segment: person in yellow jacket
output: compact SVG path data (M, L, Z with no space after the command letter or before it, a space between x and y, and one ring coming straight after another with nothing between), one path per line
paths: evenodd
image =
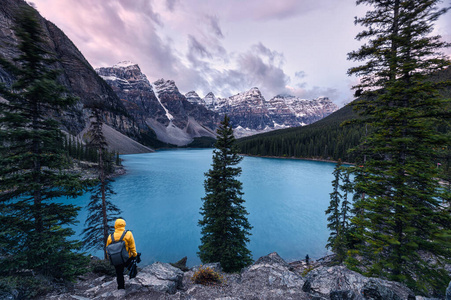
M124 270L126 266L127 266L131 259L135 258L138 254L136 250L136 247L133 235L131 231L128 231L125 235L123 239L125 243L129 256L129 260L124 264L116 266L115 265L118 289L125 289ZM126 223L123 218L118 218L115 222L114 240L117 241L120 239L125 230ZM107 241L106 246L112 243L111 235L109 235Z

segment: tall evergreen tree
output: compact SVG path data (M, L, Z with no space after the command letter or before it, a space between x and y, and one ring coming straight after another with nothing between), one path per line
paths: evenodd
M336 255L335 259L339 262L343 262L346 257L346 254L349 247L348 243L350 210L350 205L348 199L348 195L351 188L351 183L349 177L349 172L347 168L343 166L341 160L339 160L333 171L334 178L332 182L333 191L330 194L330 204L325 212L328 216L327 220L329 222L327 226L330 230L330 234L326 247L331 249Z
M114 230L113 221L121 214L121 210L117 206L111 202L111 196L115 194L111 186L113 179L109 178L109 165L111 165L111 154L107 152L107 143L103 134L102 129L103 125L100 108L92 108L91 123L88 133L90 139L88 146L94 148L98 156L98 184L91 191L91 197L88 206L88 216L85 222L86 227L83 231L83 244L86 249L103 249L105 260L107 256L105 249L109 233Z
M247 248L251 227L246 216L248 214L243 204L245 202L242 198L242 183L235 178L241 174L241 168L236 166L243 159L238 154L232 128L226 115L221 123L220 127L217 131L218 136L213 155L212 169L205 173L206 177L204 184L206 195L203 199L203 205L201 209L201 214L203 218L199 220L199 224L202 228L201 232L202 236L198 254L203 263L216 262L220 262L223 269L227 272L234 272L238 271L252 263L251 253Z
M354 87L362 93L362 98L353 105L371 126L373 130L359 148L366 161L361 163L362 167L355 179L356 189L365 196L357 202L359 213L352 221L365 229L360 232L361 246L357 253L364 258L361 262L365 267L366 273L404 282L411 287L425 292L429 289L443 289L449 281L443 267L445 262L450 259L451 247L449 238L451 217L439 200L442 190L437 179L437 169L434 164L436 151L451 141L436 129L441 119L450 118L449 111L445 109L448 99L441 98L438 92L441 83L428 81L427 75L448 65L449 61L437 51L447 45L437 36L431 36L434 22L448 9L437 9L438 0L358 0L356 4L367 4L373 8L362 18L356 19L356 23L367 28L357 35L358 40L369 40L360 49L349 54L349 59L363 62L360 66L352 68L347 73L360 76L360 84ZM434 260L426 259L427 255L433 255Z
M84 185L79 176L65 172L63 168L69 167L65 158L63 133L59 130L59 124L50 118L52 113L74 103L76 99L62 96L65 89L56 82L58 72L49 67L55 62L44 48L43 35L34 10L27 6L22 8L15 33L19 40L20 55L14 59L14 64L1 58L0 63L15 76L16 81L11 87L0 85L0 93L7 101L0 101L0 230L1 249L0 255L1 273L11 274L18 270L31 269L36 272L61 278L70 278L81 272L86 258L75 251L81 247L79 242L69 238L74 232L68 226L75 223L78 210L76 206L62 203L53 199L61 197L75 197L82 194Z
M333 190L330 194L330 203L328 207L325 212L328 216L327 220L329 221L327 226L330 231L330 235L328 239L328 243L326 245L327 248L331 248L335 253L335 249L334 245L337 238L340 234L341 227L340 206L342 194L341 196L340 191L341 167L342 164L340 159L334 169L333 173L334 179L332 180L332 184Z
M342 184L339 186L343 193L342 196L341 210L340 214L341 220L341 227L343 232L347 235L349 230L351 211L351 203L348 198L351 197L353 192L353 184L350 179L350 173L353 168L341 166L342 172L341 176L342 180Z

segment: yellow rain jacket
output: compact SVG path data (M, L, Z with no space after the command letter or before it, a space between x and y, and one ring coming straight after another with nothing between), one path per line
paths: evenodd
M136 257L137 255L135 243L132 232L128 231L125 235L123 239L125 243L127 251L128 251L129 255L129 257ZM114 240L117 241L119 240L125 230L125 226L126 224L125 220L121 219L117 219L115 222ZM112 243L111 235L109 235L107 241L106 246L107 246Z

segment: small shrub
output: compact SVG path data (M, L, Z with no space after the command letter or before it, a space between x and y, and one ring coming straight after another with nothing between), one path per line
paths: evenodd
M213 270L212 268L208 267L203 267L201 266L198 271L195 272L191 279L193 283L205 285L212 285L221 284L223 281L223 276Z
M116 274L115 269L108 260L94 260L96 261L92 261L91 264L92 272L99 275L104 275L115 276Z
M54 286L50 278L41 275L31 276L24 276L15 275L11 276L0 276L0 299L8 299L12 296L17 299L28 299L47 294L47 293L51 292Z
M308 273L314 269L316 268L312 266L309 266L305 269L304 269L301 275L303 277L305 277Z

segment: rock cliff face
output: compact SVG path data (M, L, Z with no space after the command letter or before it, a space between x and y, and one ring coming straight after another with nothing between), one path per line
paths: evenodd
M147 131L150 129L146 122L149 119L153 119L163 124L169 124L169 120L167 116L164 108L158 100L153 90L151 85L144 74L140 70L139 66L130 62L123 62L111 67L105 68L99 68L95 70L111 87L116 94L121 100L127 111L135 119L136 123L140 130Z
M310 100L303 99L292 96L277 96L267 101L256 86L248 91L226 98L216 98L213 93L209 93L202 99L194 92L189 92L186 96L190 101L203 105L209 109L216 112L222 116L226 114L230 117L232 125L235 129L235 136L240 137L273 130L277 129L301 126L312 123L325 117L339 108L327 97Z
M112 139L118 139L122 134L140 142L150 143L150 139L177 145L186 145L196 137L214 137L217 128L224 115L228 114L235 129L236 137L244 136L281 128L293 127L311 123L333 112L337 107L327 98L304 100L289 96L278 96L266 101L257 88L226 98L216 98L211 92L202 99L193 91L182 96L173 81L161 79L151 84L135 63L123 62L109 68L99 68L96 73L76 47L59 28L50 22L39 16L46 50L59 61L52 67L61 71L59 82L66 87L68 92L80 98L76 105L59 115L51 115L61 122L64 130L73 135L81 136L89 125L90 106L94 105L104 107L104 121L114 131ZM14 32L15 20L22 7L28 5L22 0L4 0L0 9L0 56L10 61L19 54L17 37ZM0 68L0 82L11 85L14 79L6 70Z
M315 299L324 300L328 299L341 300L414 300L415 296L413 292L401 284L375 278L368 278L349 270L342 266L328 266L327 264L314 262L308 266L303 262L287 263L275 252L258 259L254 264L242 270L241 274L223 274L224 280L222 284L207 286L192 283L191 278L198 267L193 268L185 273L169 264L157 262L140 270L136 278L129 280L126 275L125 290L118 290L115 278L103 276L99 277L86 276L77 282L72 292L63 292L47 295L45 299L194 299L200 300L221 299L263 299L298 300ZM220 265L216 263L203 265L221 273ZM309 266L312 270L305 276L301 275Z
M45 49L59 61L51 67L61 71L59 81L67 90L72 95L79 97L79 102L73 107L59 115L51 116L60 120L64 130L73 135L79 135L89 124L90 110L86 107L94 104L105 108L104 121L113 129L136 140L140 140L140 132L133 119L128 116L126 108L115 93L106 82L101 79L76 47L62 31L52 23L41 17L37 14L45 43ZM16 17L20 14L24 6L28 5L22 0L3 0L0 9L0 56L5 59L11 61L20 54L18 47L18 41L14 31ZM14 80L10 73L0 67L0 82L10 85Z
M138 65L128 62L122 62L112 67L95 69L98 73L113 89L121 99L127 109L133 116L142 130L150 126L159 140L176 145L186 145L195 137L205 136L213 137L219 123L225 114L229 116L234 129L235 137L240 137L259 133L276 129L300 126L312 123L328 115L339 108L326 97L310 100L306 100L291 96L277 96L268 101L264 98L259 89L255 87L246 92L235 95L228 98L217 98L213 93L209 93L202 99L195 91L191 91L184 95L180 93L174 81L161 79L151 84L140 70Z
M208 136L215 137L215 130L220 120L218 115L195 102L188 101L186 97L179 92L174 81L161 79L151 84L146 77L141 71L138 65L128 62L122 62L112 67L96 69L97 73L110 85L120 98L129 112L133 116L141 130L153 130L160 141L181 146L190 143L194 137Z

